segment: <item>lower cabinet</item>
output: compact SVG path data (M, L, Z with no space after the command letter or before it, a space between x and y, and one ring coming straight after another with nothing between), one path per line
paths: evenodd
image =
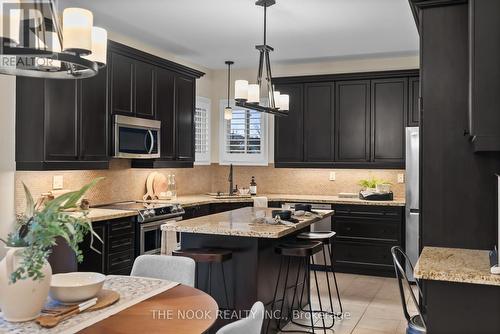
M333 221L333 229L337 232L337 236L334 248L334 254L336 262L336 271L343 272L388 276L392 276L394 272L390 249L394 246L404 246L404 208L392 206L335 205L334 206L335 213Z
M93 223L93 230L100 236L104 243L103 245L95 237L93 246L100 252L100 254L91 249L90 245L91 239L90 235L87 235L83 242L79 245L84 258L82 262L78 264L78 271L88 271L99 272L104 274L129 275L131 271L135 257L135 217L128 217L125 218Z
M245 207L251 207L253 206L253 202L237 202L235 203L221 203L211 204L210 207L211 214L223 212L237 209Z
M197 205L186 207L184 207L185 213L183 216L183 220L191 219L207 215L211 214L210 213L210 204L207 204L203 205Z

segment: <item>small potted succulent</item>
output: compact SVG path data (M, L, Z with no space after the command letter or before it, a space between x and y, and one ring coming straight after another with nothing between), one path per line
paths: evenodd
M377 179L373 177L369 179L364 179L360 180L358 184L363 188L361 190L358 196L362 199L377 200L393 200L393 194L391 190L391 183L383 180Z
M102 242L98 235L93 231L92 226L87 216L87 211L74 212L82 195L103 178L98 178L84 186L80 190L64 194L46 203L43 208L37 208L34 203L33 198L27 187L23 184L26 197L26 209L24 214L18 216L15 231L9 234L6 240L1 240L6 244L7 254L0 263L0 306L5 320L16 322L32 320L38 316L47 298L49 290L52 273L51 267L47 261L53 247L57 245L57 240L64 240L75 253L78 261L83 259L79 244L87 234L91 232L91 239L96 238Z

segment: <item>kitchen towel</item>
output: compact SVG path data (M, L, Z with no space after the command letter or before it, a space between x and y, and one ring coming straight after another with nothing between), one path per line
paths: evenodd
M267 208L268 206L268 198L263 196L261 197L253 197L254 207L261 208Z

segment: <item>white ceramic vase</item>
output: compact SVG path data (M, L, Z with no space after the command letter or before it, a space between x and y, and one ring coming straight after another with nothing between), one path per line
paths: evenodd
M35 280L31 279L19 280L14 284L10 282L10 274L19 267L23 260L22 255L24 248L19 247L15 248L8 247L7 255L0 262L0 307L2 311L4 319L11 322L20 322L32 320L38 316L46 301L48 296L52 274L50 264L46 261L41 270L44 276L41 280Z

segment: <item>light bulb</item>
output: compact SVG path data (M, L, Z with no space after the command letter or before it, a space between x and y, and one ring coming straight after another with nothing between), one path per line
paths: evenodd
M107 32L105 29L98 27L92 27L92 53L84 58L96 62L102 65L106 65L107 59L107 45L108 41L107 36Z
M235 83L235 99L238 100L247 100L248 98L248 91L249 85L247 80L236 80Z
M280 95L280 100L279 102L280 110L284 111L288 111L289 109L289 95L287 94L284 94Z
M277 108L280 108L280 92L278 91L274 91L274 102L275 106L273 107Z
M232 120L232 108L230 107L226 107L224 110L224 119L227 120Z
M248 87L248 103L260 103L260 86L257 84L249 84Z

